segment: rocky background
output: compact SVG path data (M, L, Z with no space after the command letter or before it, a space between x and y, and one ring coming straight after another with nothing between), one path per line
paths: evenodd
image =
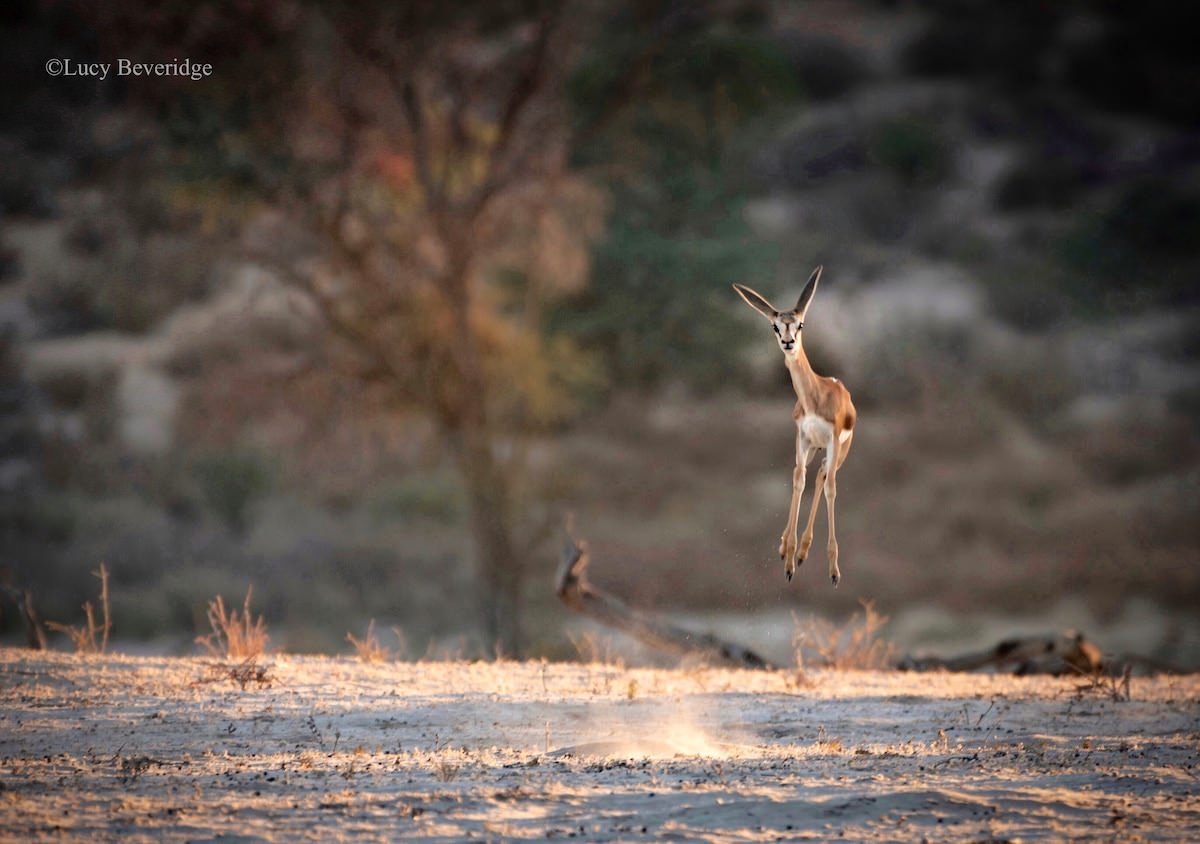
M965 641L994 615L1101 625L1154 656L1185 661L1200 658L1198 550L1200 175L1200 68L1173 4L1000 3L966 2L581 4L555 22L555 73L538 90L551 162L501 196L499 217L511 223L480 252L471 325L489 345L489 453L497 456L519 575L521 652L570 656L570 619L549 590L565 511L592 545L592 578L634 604L698 618L787 621L789 611L841 617L867 598L893 617L901 644ZM402 630L409 654L491 652L474 498L429 385L409 390L357 370L314 313L354 270L329 271L330 287L307 286L329 255L387 236L370 269L404 291L414 256L435 255L427 211L404 204L421 162L409 136L379 115L403 98L376 89L369 73L320 86L374 52L362 20L340 21L318 3L164 5L141 14L21 0L4 8L0 146L0 576L9 587L32 590L44 618L76 620L102 561L112 573L113 635L128 647L189 651L213 594L238 602L249 584L279 649L334 652L369 620ZM848 384L861 422L838 488L842 586L834 592L824 576L822 517L810 561L789 586L775 554L788 500L793 446L790 390L770 332L728 289L737 280L788 303L818 262L826 269L804 336L816 368ZM451 20L402 4L458 67L481 67L526 35L548 6L514 3L495 21L469 3ZM125 55L212 61L210 80L65 79L44 73L47 57L106 60ZM338 178L354 179L353 206L321 241L304 222ZM504 133L503 92L481 83L466 131L486 140ZM348 89L381 109L363 108L369 152L350 154L333 142L352 120L334 107ZM397 360L417 360L412 327L396 334ZM21 618L6 602L0 624L16 642ZM385 310L364 307L359 316L374 331ZM493 74L496 86L521 77L519 66ZM418 303L417 318L456 331Z

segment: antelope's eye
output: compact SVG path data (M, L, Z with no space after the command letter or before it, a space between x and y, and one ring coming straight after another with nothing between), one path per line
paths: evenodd
M773 325L773 329L774 331L777 335L781 333L778 325Z

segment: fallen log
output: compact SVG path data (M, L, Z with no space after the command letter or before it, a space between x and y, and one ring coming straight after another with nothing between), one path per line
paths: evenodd
M596 588L587 579L588 554L586 542L573 538L568 521L568 534L555 580L555 593L565 605L603 625L624 632L653 649L676 656L697 659L713 665L769 670L777 668L752 650L709 634L700 634L678 627L649 613L630 607L618 598ZM1018 637L1004 640L992 647L947 658L928 656L905 656L891 665L898 670L967 672L991 670L1021 675L1036 674L1085 677L1128 677L1130 673L1183 673L1182 669L1161 661L1134 655L1105 655L1097 645L1080 633L1070 632L1057 635Z
M709 634L698 634L676 626L627 605L619 599L596 588L587 580L588 552L585 542L576 540L568 534L561 561L556 575L555 590L558 597L566 606L604 625L624 632L651 648L677 656L698 659L712 665L753 669L771 669L775 667L752 650Z
M924 671L939 670L966 672L994 669L1017 675L1046 674L1057 676L1122 676L1134 671L1152 674L1163 673L1182 673L1181 669L1162 661L1135 655L1105 655L1101 648L1081 633L1072 631L1060 634L1007 639L990 648L946 658L928 656L903 658L895 666L902 670Z
M959 672L977 671L986 668L1004 669L1018 675L1027 674L1060 674L1069 673L1092 674L1098 672L1103 663L1103 655L1100 649L1081 634L1064 634L1059 636L1027 637L1007 639L990 648L947 658L931 657L905 657L896 666L903 670L943 670Z

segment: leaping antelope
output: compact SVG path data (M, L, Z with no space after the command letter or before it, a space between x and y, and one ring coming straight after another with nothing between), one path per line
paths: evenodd
M752 307L771 322L797 397L793 415L797 428L796 456L788 521L781 538L779 553L785 564L785 575L790 582L797 566L806 559L813 537L813 529L820 498L818 490L823 484L828 513L828 546L829 575L834 586L839 583L838 548L835 532L836 475L851 447L856 414L849 391L837 378L819 376L813 370L800 343L804 320L823 269L820 265L812 273L793 310L781 312L755 291L740 284L732 285L738 294ZM808 521L798 547L796 538L800 502L806 480L806 467L817 449L825 449L826 454L818 472Z

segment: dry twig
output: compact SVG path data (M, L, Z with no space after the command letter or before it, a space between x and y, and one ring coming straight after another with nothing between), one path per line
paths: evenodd
M5 595L13 602L22 620L26 638L26 646L33 650L45 650L47 646L46 636L41 619L36 609L32 589L24 589L5 583L0 583L0 595Z
M46 626L55 631L66 633L71 640L77 653L102 654L106 651L111 625L108 579L108 571L102 562L99 569L91 573L101 581L100 602L103 623L97 624L92 602L88 601L83 604L87 626L78 627L55 622L47 622Z

